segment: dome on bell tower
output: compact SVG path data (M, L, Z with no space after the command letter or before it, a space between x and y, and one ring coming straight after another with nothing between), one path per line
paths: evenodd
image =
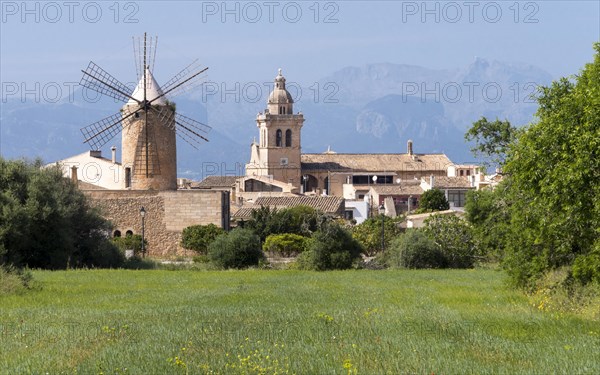
M286 80L282 73L281 67L278 71L278 74L274 81L274 89L270 94L267 102L268 106L269 113L274 114L293 114L293 100L291 94L287 91L285 86Z

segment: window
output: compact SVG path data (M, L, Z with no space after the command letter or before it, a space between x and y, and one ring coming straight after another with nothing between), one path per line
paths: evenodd
M133 235L133 231L129 230L127 230L126 233L126 237L134 236Z
M131 169L132 168L129 167L125 168L125 186L126 188L130 188L131 186Z
M287 147L291 147L292 145L292 132L289 128L287 131L286 129L285 140L285 146Z
M279 114L286 114L286 110L285 106L280 106L279 109Z
M113 234L113 237L118 238L116 237L121 237L121 231L117 230L115 230Z
M464 175L464 171L462 170L460 170L460 176L463 176Z
M464 190L449 190L448 193L448 202L453 204L454 207L464 207L466 200L466 191Z
M279 129L277 129L276 134L276 147L282 147L282 131Z
M344 218L347 220L352 220L354 218L353 215L353 210L345 210L344 214Z

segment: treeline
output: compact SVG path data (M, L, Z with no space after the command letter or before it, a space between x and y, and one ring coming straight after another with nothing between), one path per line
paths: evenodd
M494 191L477 191L469 195L467 202L467 217L476 232L477 244L485 253L499 260L517 286L533 289L550 272L561 270L565 273L563 283L567 287L574 282L585 284L592 282L600 283L600 43L595 45L596 54L593 62L586 65L580 74L569 79L563 78L539 90L537 121L519 130L506 121L488 121L485 117L474 124L465 137L476 142L475 151L488 157L501 166L503 181Z
M121 265L124 260L122 254L109 238L110 223L99 215L95 209L90 206L85 196L70 180L63 177L59 167L51 167L43 168L42 161L6 160L0 157L0 265L6 268L30 268L61 269L81 267L115 267Z

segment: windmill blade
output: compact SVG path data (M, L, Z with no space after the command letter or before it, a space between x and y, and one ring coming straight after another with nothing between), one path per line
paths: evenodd
M140 101L136 100L130 95L131 89L129 88L107 72L91 61L85 71L82 70L83 75L80 84L82 86L102 94L124 102L125 102L131 99L140 104Z
M163 86L163 92L169 91L180 82L195 74L195 72L199 71L202 67L199 62L199 59L197 59L183 69L167 82ZM199 75L193 79L172 92L169 96L172 97L179 95L184 92L193 90L196 87L202 83L205 76Z
M171 84L169 88L163 90L163 94L160 95L153 99L149 101L149 105L150 104L158 99L167 95L182 87L184 85L195 81L195 79L207 70L208 70L208 67L194 73L190 76L182 81L177 83Z
M127 112L124 117L122 113L114 114L90 125L80 129L84 137L84 143L88 143L92 149L99 150L120 132L123 128L129 126L133 117L138 111ZM123 126L120 126L122 122Z
M195 136L207 142L209 141L206 137L198 133L206 134L212 129L209 125L204 124L185 116L176 113L175 118L175 122L177 125L176 129L187 135L191 137Z

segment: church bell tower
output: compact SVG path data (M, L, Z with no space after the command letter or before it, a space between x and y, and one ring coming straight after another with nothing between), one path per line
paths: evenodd
M256 122L259 129L259 142L254 141L251 146L251 160L246 166L246 175L269 176L278 181L292 184L299 189L301 185L301 129L305 118L301 113L293 114L293 100L285 86L286 80L280 69L274 83L274 90L270 93L267 103L267 107L264 112L257 115Z

